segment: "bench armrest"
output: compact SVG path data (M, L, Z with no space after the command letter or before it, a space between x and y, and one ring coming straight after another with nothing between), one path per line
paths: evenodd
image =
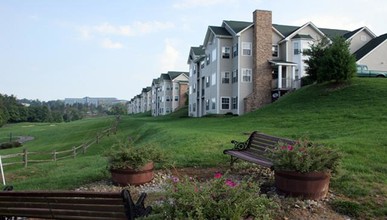
M234 150L244 150L248 148L248 140L243 142L235 141L237 140L232 140L231 143L234 144Z

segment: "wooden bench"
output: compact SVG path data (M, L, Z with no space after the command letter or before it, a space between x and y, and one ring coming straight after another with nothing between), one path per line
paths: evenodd
M294 145L296 141L284 138L275 137L255 131L252 132L247 140L243 142L239 142L232 139L231 143L234 144L234 148L225 150L222 152L231 156L231 160L230 165L233 166L233 164L236 160L240 159L254 163L265 167L272 168L273 164L268 155L269 151L277 147L279 143Z
M137 217L149 215L151 207L144 208L144 200L147 195L143 192L135 205L133 202L131 196L128 190L124 190L121 192L90 192L68 191L4 191L0 192L0 219L16 219L16 217L25 217L51 219L91 219L95 220L118 219L134 219Z

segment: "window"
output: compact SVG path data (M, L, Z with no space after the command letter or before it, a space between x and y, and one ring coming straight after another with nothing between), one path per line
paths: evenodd
M167 102L170 101L170 96L166 96L166 100Z
M211 101L212 108L213 110L216 109L216 99L214 98L212 98Z
M245 56L251 56L252 54L252 43L250 42L242 42L242 55Z
M206 110L209 110L209 100L207 98L206 103Z
M234 83L238 82L238 70L237 69L233 71L232 74L232 83Z
M222 84L229 84L230 82L230 72L222 72Z
M272 45L272 56L274 57L278 57L279 56L278 45Z
M179 96L175 96L174 100L177 101L179 100Z
M210 85L210 77L208 77L210 76L206 77L206 87L209 87Z
M196 67L196 63L194 63L193 68L193 74L196 74L196 69L197 71Z
M237 109L238 107L238 97L232 97L232 109Z
M216 84L216 73L213 73L212 75L211 84L212 86Z
M233 47L233 57L237 57L238 55L238 44L235 44Z
M252 70L250 69L242 69L242 82L251 82L252 80Z
M196 84L193 84L193 93L197 92L196 91Z
M294 46L293 44L294 48L294 55L298 55L300 52L299 47L299 43L298 42L294 42Z
M216 49L213 49L212 54L212 62L216 61L217 56L216 55Z
M221 109L224 110L229 110L230 108L230 98L228 97L222 97L221 100Z
M206 66L203 64L206 62L202 61L200 63L201 70L202 69Z
M195 112L196 110L196 104L194 102L192 106L192 111Z
M209 53L206 57L206 64L209 65L210 63L210 55Z
M231 58L230 57L230 47L226 46L224 47L222 47L222 58L227 59Z

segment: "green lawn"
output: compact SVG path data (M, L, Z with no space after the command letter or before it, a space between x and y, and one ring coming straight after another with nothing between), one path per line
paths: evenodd
M272 135L297 139L303 137L340 149L344 157L340 173L333 178L331 186L333 192L361 204L363 215L369 218L387 216L387 146L387 99L385 95L387 91L387 79L365 79L355 78L352 83L340 88L327 84L309 86L287 95L271 105L254 112L238 117L229 116L219 117L191 118L185 117L188 110L184 109L168 116L154 118L146 114L122 117L117 134L103 139L101 143L92 147L87 154L74 159L50 163L33 165L27 168L13 167L5 168L7 180L18 189L71 189L86 183L107 177L106 168L106 161L103 156L103 152L118 140L133 139L137 145L151 144L161 148L170 156L170 160L176 167L209 167L227 163L229 158L222 154L223 149L231 148L230 139L244 140L248 137L243 133L258 130ZM8 137L11 131L15 135L30 135L36 137L36 140L25 144L26 148L37 150L64 149L75 145L94 136L98 132L109 126L114 118L97 118L62 124L25 124L9 125L0 129L0 139ZM0 154L7 154L20 151L20 149L1 150Z

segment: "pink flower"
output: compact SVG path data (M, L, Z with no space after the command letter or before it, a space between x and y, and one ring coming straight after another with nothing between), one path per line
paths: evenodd
M231 187L233 187L237 186L237 184L231 180L229 179L227 179L225 184Z
M179 182L179 178L177 177L172 177L172 181L175 183Z
M295 148L291 145L288 145L287 148L290 152L291 151Z
M222 177L222 174L220 172L216 172L214 176L215 179L218 179Z
M281 148L282 150L286 150L288 148L286 146L282 146Z

